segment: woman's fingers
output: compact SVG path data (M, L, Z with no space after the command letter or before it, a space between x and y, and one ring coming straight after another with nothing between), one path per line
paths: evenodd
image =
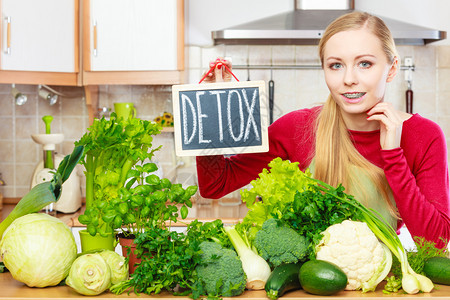
M231 71L232 65L230 61L221 58L217 58L216 60L210 62L209 65L209 69L205 72L204 72L202 76L204 82L216 82L231 81Z
M400 147L403 120L398 111L389 103L379 103L366 113L370 116L366 120L372 121L376 121L380 122L380 141L382 149L391 149L395 148Z

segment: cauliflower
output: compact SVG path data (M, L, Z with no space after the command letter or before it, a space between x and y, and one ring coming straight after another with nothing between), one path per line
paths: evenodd
M261 229L256 234L253 244L262 257L269 263L272 268L274 268L282 264L291 263L295 263L305 259L308 253L308 243L305 237L302 236L293 229L274 219L270 218L264 222Z
M387 247L379 241L375 235L364 222L346 220L339 224L335 224L327 228L323 233L323 238L316 247L316 258L334 263L344 271L348 278L348 283L345 289L350 290L374 291L377 285L386 277L392 266L392 257L391 253Z

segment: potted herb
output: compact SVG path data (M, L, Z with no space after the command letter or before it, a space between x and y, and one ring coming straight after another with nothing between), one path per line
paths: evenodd
M113 249L115 230L123 224L117 217L117 206L120 201L119 196L119 190L125 186L131 169L138 162L142 162L153 157L154 152L160 148L152 149L153 135L160 133L160 125L153 122L143 120L136 118L118 119L114 112L109 120L104 118L95 120L83 137L75 143L76 146L83 145L85 149L84 155L80 163L85 166L86 184L86 211L78 217L79 222L87 226L86 231L79 231L83 248L83 239L91 236L103 239L108 238ZM83 249L85 251L93 249Z
M158 229L170 230L171 224L177 222L178 218L185 219L188 214L188 207L192 207L191 197L197 192L197 186L190 186L184 189L180 183L172 184L170 180L166 178L160 178L156 175L151 173L157 170L157 166L153 163L147 163L143 165L136 165L128 173L128 180L125 187L119 190L119 197L120 201L116 207L116 216L114 222L123 222L120 228L119 241L122 245L123 255L129 257L130 273L133 273L136 263L142 253L142 249L135 252L134 247L134 239L141 233Z

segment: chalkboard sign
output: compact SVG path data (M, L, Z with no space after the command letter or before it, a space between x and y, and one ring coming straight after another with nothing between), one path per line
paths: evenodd
M172 86L175 144L176 154L180 156L199 156L223 154L231 154L268 151L268 119L267 98L264 81L247 81L245 82L229 82L183 85L176 85Z

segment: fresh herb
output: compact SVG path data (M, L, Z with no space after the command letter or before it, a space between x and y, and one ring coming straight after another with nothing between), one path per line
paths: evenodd
M200 261L200 256L201 252L199 246L204 241L213 241L218 242L224 247L230 247L231 245L223 231L223 225L221 220L216 220L212 222L201 223L197 220L193 220L187 227L186 233L179 233L171 231L166 228L155 228L139 234L135 240L136 247L136 251L141 260L132 276L129 280L120 283L111 287L110 291L116 294L120 294L126 291L130 292L150 294L158 294L162 291L165 290L177 295L184 295L193 294L195 298L199 297L198 284L198 278L195 269Z
M322 234L330 225L341 223L345 220L352 219L357 219L359 212L355 207L347 202L337 200L336 197L347 197L349 201L356 202L356 200L348 198L349 196L344 193L344 187L340 186L336 188L331 188L328 193L324 193L319 185L311 185L308 190L295 193L294 201L285 207L279 219L288 224L301 235L306 237L310 242L310 254L314 256L314 247L319 243L322 238Z
M87 230L92 236L98 232L104 236L108 233L112 233L119 222L114 220L116 215L114 207L119 201L118 194L120 188L124 187L131 169L138 162L142 162L147 159L151 160L153 154L158 148L152 150L153 135L160 133L160 126L155 123L136 118L122 119L117 119L114 112L109 120L103 119L96 119L87 132L75 145L85 145L85 155L80 163L86 167L86 211L79 218L80 223L87 225Z
M415 248L406 250L407 259L411 267L416 273L420 274L425 275L423 271L424 266L425 262L428 258L435 257L448 257L448 249L446 248L441 249L436 247L434 242L428 241L422 237L414 237L413 239L415 244ZM393 275L388 283L391 282L401 282L402 278L401 264L398 259L394 257L393 261L393 265L391 271ZM392 284L387 284L384 289L384 293L395 292L395 288L392 290Z
M142 166L136 165L128 174L129 180L124 187L119 189L118 194L118 201L114 205L114 228L119 228L126 236L131 234L135 236L146 229L155 227L164 228L168 220L169 224L177 221L178 218L185 219L188 213L188 207L192 207L191 197L197 192L197 186L190 186L184 189L181 184L172 184L170 180L166 178L161 179L155 174L149 174L158 169L154 163L147 163Z

